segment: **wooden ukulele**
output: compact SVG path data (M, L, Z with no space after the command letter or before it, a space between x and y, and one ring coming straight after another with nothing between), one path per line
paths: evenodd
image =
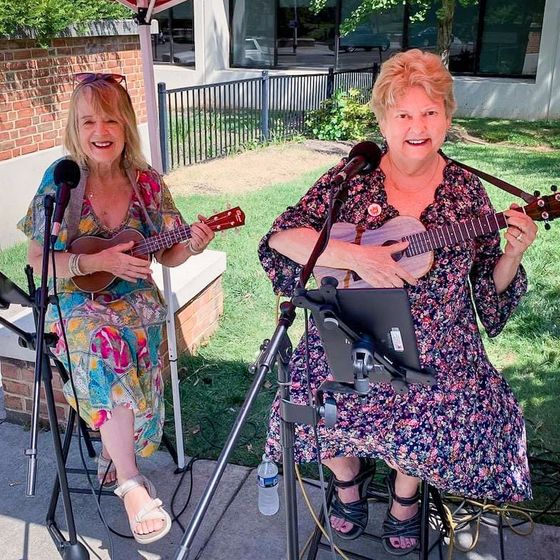
M398 216L390 220L378 229L370 230L345 222L335 223L331 231L331 238L342 240L356 244L367 245L388 246L403 241L409 241L409 245L404 251L395 253L391 256L408 272L418 279L431 269L433 262L433 250L448 246L454 246L479 236L507 227L506 216L501 212L485 214L479 217L427 230L418 219L408 216ZM537 221L545 221L545 227L550 227L548 222L560 216L560 194L556 193L538 198L526 206L518 209ZM314 275L319 283L324 276L335 277L339 283L339 288L371 288L370 284L361 279L354 271L324 267L314 267Z
M95 236L85 236L77 238L70 246L68 251L77 254L93 254L122 243L135 242L128 254L150 261L152 253L167 249L180 242L190 239L191 235L191 229L189 225L184 225L179 228L146 238L139 231L132 229L125 229L109 239L102 238ZM72 277L72 280L76 287L85 292L92 293L100 292L110 286L116 278L111 272L101 271L92 274ZM213 231L221 231L241 226L245 224L245 215L239 207L217 213L204 221Z

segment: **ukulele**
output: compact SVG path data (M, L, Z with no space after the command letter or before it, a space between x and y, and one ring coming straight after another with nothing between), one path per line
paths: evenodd
M78 254L93 254L122 243L135 242L134 246L126 253L149 261L153 253L166 249L180 242L190 239L191 235L191 229L189 225L183 225L173 230L145 238L139 231L126 228L111 238L107 239L94 236L85 236L77 238L70 246L68 252ZM110 286L116 279L112 272L100 271L88 275L72 277L72 281L76 287L82 291L94 294L104 290ZM214 231L221 231L245 225L245 215L239 207L224 211L205 219L205 223Z
M389 246L402 241L409 241L409 245L404 251L393 253L392 258L409 273L418 278L426 274L432 267L434 255L433 251L442 247L458 245L476 237L507 227L506 217L501 213L489 213L470 220L466 220L427 230L419 220L410 216L397 216L375 230L366 230L363 226L342 222L334 224L331 231L331 238L361 245ZM536 198L533 202L518 210L526 214L536 221L545 221L545 227L550 228L548 222L560 216L560 193L550 195ZM354 271L319 266L314 268L313 273L319 284L323 277L330 276L338 280L340 288L371 288L370 284L361 279Z

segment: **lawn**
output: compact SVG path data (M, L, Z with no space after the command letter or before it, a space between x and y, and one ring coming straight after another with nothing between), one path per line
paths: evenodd
M208 215L229 205L240 205L247 215L246 227L220 234L213 244L213 248L226 251L229 264L224 275L225 310L217 332L197 356L180 358L182 409L186 433L186 448L189 455L217 458L253 379L249 367L258 354L262 340L274 333L276 300L268 280L257 261L257 245L275 217L304 193L324 169L317 169L289 183L276 185L241 195L199 195L176 198L177 204L187 220L193 221L199 212ZM560 241L560 221L547 231L540 225L538 238L524 259L530 282L529 293L501 335L485 342L492 361L506 376L524 408L527 420L529 442L532 454L553 449L556 460L560 460L560 414L557 404L560 400L560 262L557 248ZM448 155L493 174L530 192L536 189L548 194L550 185L560 180L560 151L466 144L450 144L444 148ZM238 446L230 460L239 464L256 465L262 453L269 407L275 392L275 377L271 374L252 409ZM0 270L24 287L25 283L22 270L25 249L21 245L0 253ZM488 190L497 210L505 209L517 199L489 185ZM292 342L296 343L302 331L301 316L292 329ZM517 137L531 142L532 134L522 130Z

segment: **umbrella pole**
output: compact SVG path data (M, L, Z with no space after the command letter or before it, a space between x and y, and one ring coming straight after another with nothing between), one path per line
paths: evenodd
M145 102L147 110L148 126L152 167L161 173L163 169L158 128L158 122L156 92L153 65L151 35L151 25L142 20L140 16L138 28L142 58L142 63L145 93ZM164 296L168 306L167 323L168 349L172 388L177 459L177 470L182 471L185 467L184 440L183 435L177 364L177 351L173 299L169 269L163 265Z

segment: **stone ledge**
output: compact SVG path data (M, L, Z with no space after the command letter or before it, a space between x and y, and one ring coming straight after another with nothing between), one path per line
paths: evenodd
M166 302L171 306L174 313L194 298L208 286L223 274L226 268L226 254L220 251L206 250L202 254L191 257L184 265L170 269L171 291L171 301ZM0 325L0 357L31 362L35 362L35 352L19 345L17 336L2 325ZM9 321L13 323L19 328L27 332L36 332L31 309L22 308L9 317ZM162 266L156 263L153 266L155 282L163 293L164 291Z

